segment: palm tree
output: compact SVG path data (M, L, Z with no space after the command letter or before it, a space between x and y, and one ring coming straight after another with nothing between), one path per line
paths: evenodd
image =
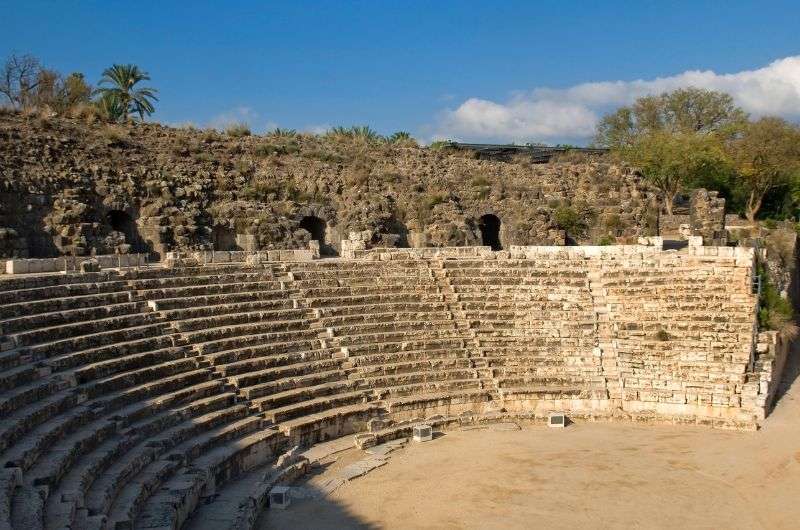
M135 85L141 81L150 80L149 75L132 64L114 64L113 66L104 70L99 85L98 91L102 97L117 100L124 111L123 119L127 119L132 112L138 114L143 122L145 114L149 115L155 111L152 101L159 101L155 95L156 89L145 87L135 88Z
M113 94L109 93L104 93L94 102L103 119L112 122L118 122L127 117L127 113L124 108L120 99Z

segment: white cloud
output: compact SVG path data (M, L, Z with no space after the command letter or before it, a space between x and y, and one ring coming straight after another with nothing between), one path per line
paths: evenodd
M800 55L777 60L762 68L729 74L718 74L712 71L687 71L676 75L648 80L589 82L562 89L538 88L528 92L517 92L506 102L498 102L477 98L466 99L458 108L445 110L439 118L433 137L474 140L511 141L587 141L592 135L601 114L618 106L630 104L639 97L691 86L727 92L733 97L736 103L753 116L778 115L790 119L800 119Z

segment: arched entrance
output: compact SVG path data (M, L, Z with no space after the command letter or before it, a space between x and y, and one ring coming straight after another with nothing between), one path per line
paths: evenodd
M213 249L221 251L236 251L241 250L236 241L236 232L228 226L217 225L212 229Z
M113 231L120 232L125 235L125 241L130 247L130 253L146 252L145 246L140 237L135 223L132 217L126 212L119 210L110 210L106 215L106 220Z
M131 228L133 223L132 218L125 212L118 210L112 210L107 213L107 220L112 229L112 230L121 232L127 235Z
M335 255L336 251L326 242L326 235L327 223L321 218L314 216L304 216L299 223L299 228L306 230L311 235L311 239L319 242L320 250L320 255Z
M480 217L478 225L481 235L482 245L491 247L492 251L497 251L502 250L500 235L501 220L495 215L491 214L487 214Z

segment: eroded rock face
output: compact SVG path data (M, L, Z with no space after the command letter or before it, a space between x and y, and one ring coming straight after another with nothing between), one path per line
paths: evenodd
M2 256L42 256L145 252L161 255L167 251L196 249L249 250L308 248L309 240L320 239L322 252L337 252L340 240L352 231L370 231L369 246L443 246L483 244L487 236L483 216L494 215L499 221L496 237L500 246L628 241L650 234L658 224L655 195L631 169L600 162L532 164L525 160L510 162L478 160L468 154L312 135L231 137L211 131L169 128L154 124L118 126L7 113L0 117L0 220Z

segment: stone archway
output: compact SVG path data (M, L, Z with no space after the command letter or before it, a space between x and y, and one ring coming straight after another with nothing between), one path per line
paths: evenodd
M326 237L327 229L327 223L322 219L313 215L309 215L302 218L299 224L299 228L305 230L311 235L311 239L319 242L320 254L329 256L336 255L336 251L328 242Z
M500 234L501 220L495 214L486 214L480 217L478 225L481 235L481 239L482 245L491 247L492 251L497 251L502 250Z
M217 225L212 230L213 250L224 251L235 251L242 250L237 243L236 234L235 230L227 226Z
M129 214L121 210L111 210L106 213L105 217L106 221L112 230L124 234L126 244L130 245L130 252L133 253L147 252L145 245L140 236L138 229L134 220Z

